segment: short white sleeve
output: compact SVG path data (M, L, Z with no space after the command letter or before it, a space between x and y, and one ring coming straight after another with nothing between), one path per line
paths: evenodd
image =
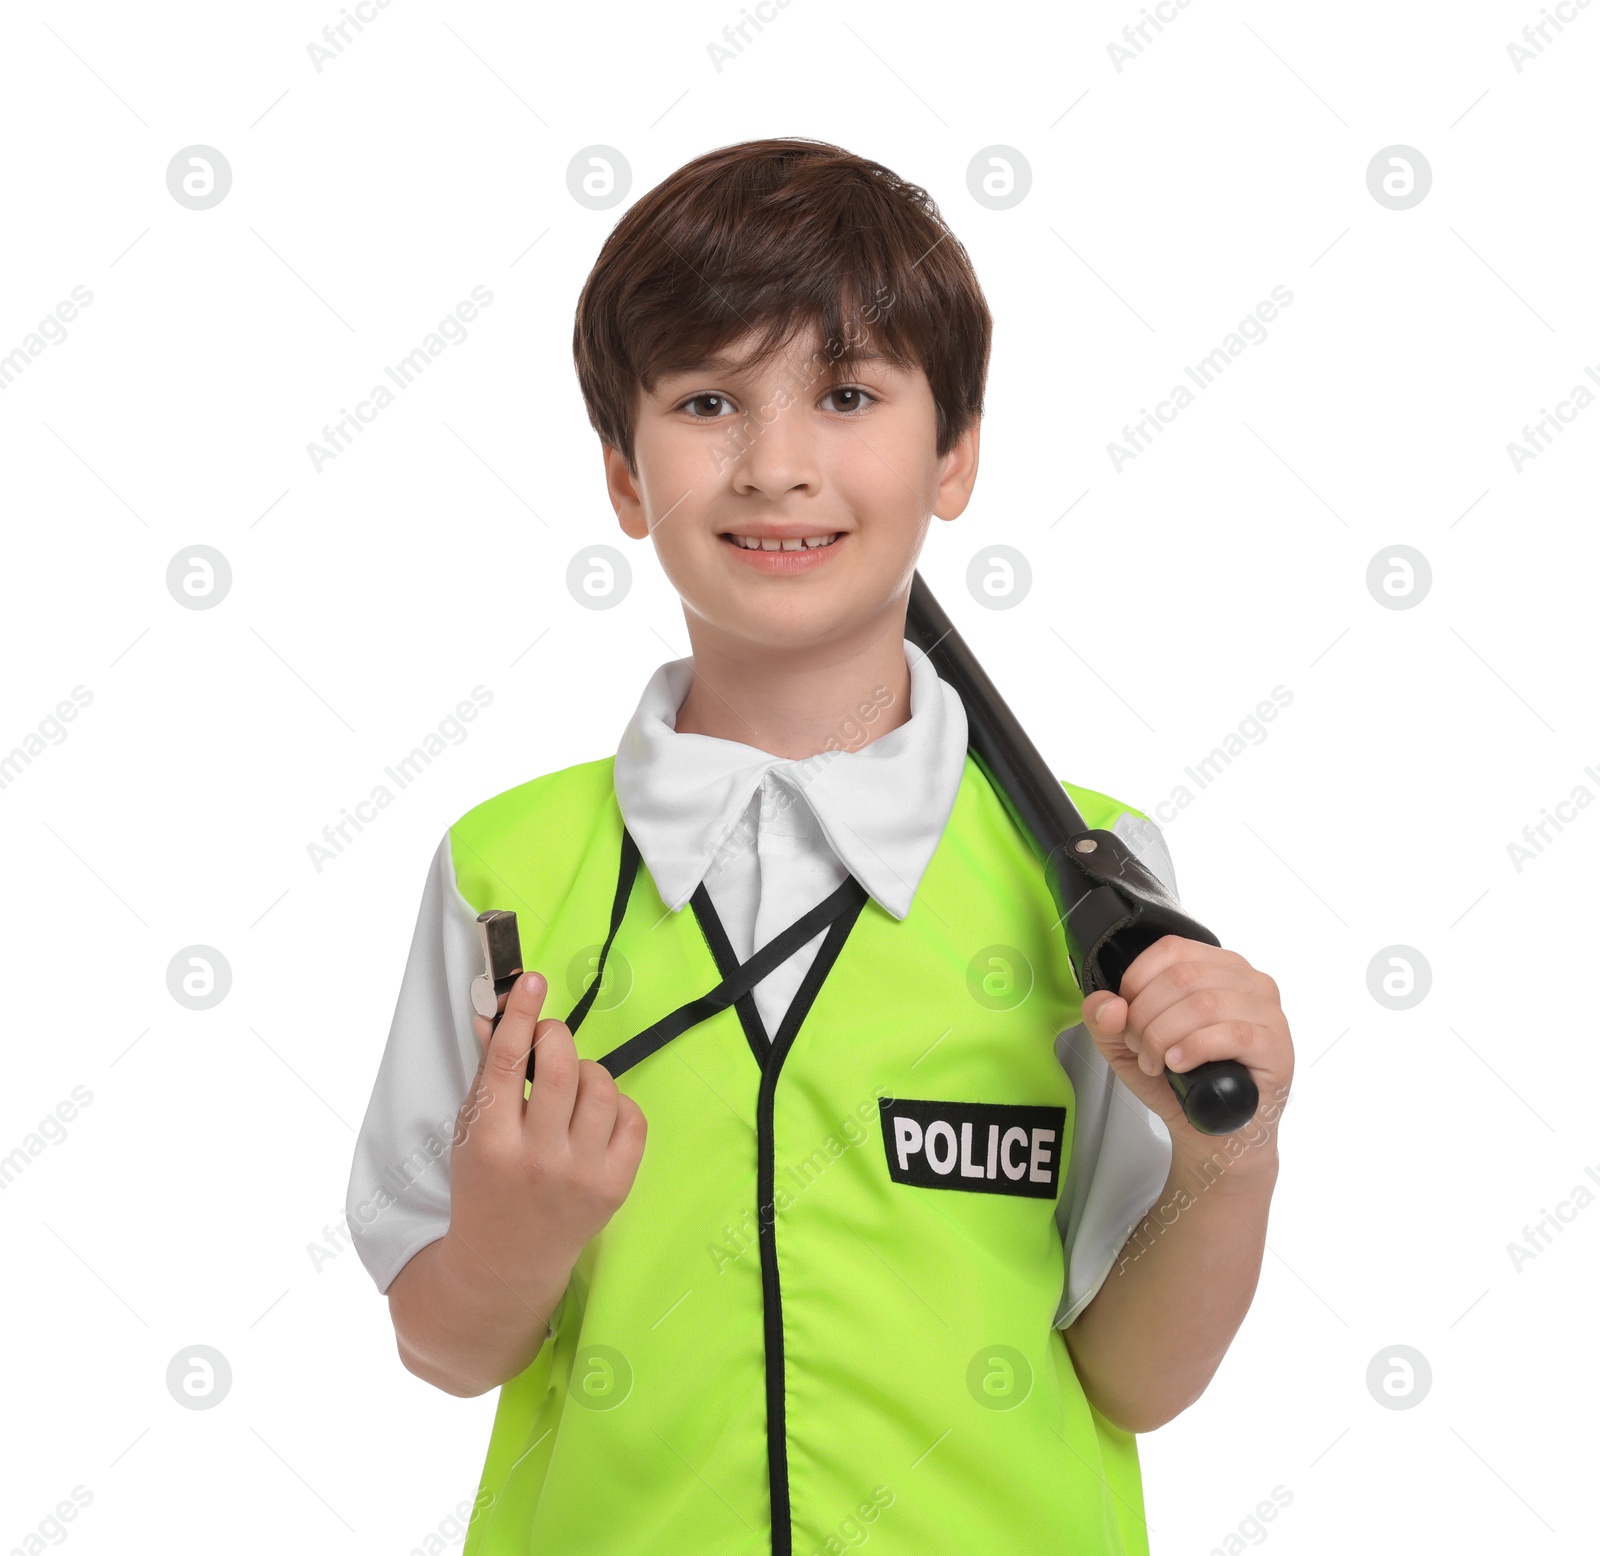
M346 1200L347 1224L361 1261L382 1293L419 1249L443 1236L449 1225L449 1151L458 1112L477 1072L480 1045L471 1025L470 980L482 968L476 914L457 889L448 831L432 859L387 1041L356 1144Z
M1158 1198L1171 1164L1171 1142L1165 1124L1117 1078L1082 1022L1059 1035L1055 1050L1074 1088L1076 1111L1073 1144L1056 1215L1067 1257L1067 1276L1054 1327L1067 1328L1098 1292L1127 1239ZM1176 898L1176 876L1164 841L1156 824L1125 812L1111 828Z

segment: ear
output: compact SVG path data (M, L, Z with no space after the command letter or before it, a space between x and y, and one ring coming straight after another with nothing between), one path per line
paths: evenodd
M946 521L958 519L969 503L978 472L981 417L975 417L966 432L962 434L944 457L941 480L936 492L933 510L934 516Z
M602 450L607 489L622 530L633 539L644 539L648 534L648 525L634 479L628 468L626 458L618 448L602 443Z

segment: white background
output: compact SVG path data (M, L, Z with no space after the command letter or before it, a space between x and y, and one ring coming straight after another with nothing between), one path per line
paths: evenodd
M710 147L769 134L830 138L928 187L972 257L997 321L978 492L959 523L934 527L921 569L1058 773L1151 810L1279 684L1293 702L1166 830L1187 907L1282 985L1299 1059L1259 1294L1205 1397L1142 1444L1153 1551L1205 1553L1235 1536L1280 1552L1577 1550L1588 1532L1600 1208L1571 1205L1600 1151L1593 1123L1591 903L1600 821L1587 807L1518 871L1506 846L1578 786L1600 794L1591 651L1597 407L1518 471L1506 446L1597 368L1594 94L1600 7L1582 11L1519 73L1506 52L1538 5L1285 8L1196 0L1119 71L1107 53L1138 4L962 11L795 0L719 72L707 54L739 3L538 8L396 0L318 72L307 53L339 5L8 6L1 17L4 244L0 355L81 284L94 301L0 392L4 537L1 752L23 742L78 685L93 699L1 792L9 1023L0 1156L83 1085L93 1099L1 1189L7 1335L0 1547L20 1546L76 1484L93 1499L64 1533L72 1550L409 1552L474 1492L495 1399L452 1400L399 1366L385 1306L350 1250L316 1267L307 1245L330 1242L432 849L457 815L513 783L610 752L651 670L688 649L680 610L649 549L616 528L570 362L573 302L622 205L595 212L568 195L568 163L596 143L624 153L635 197ZM319 474L306 447L479 284L494 294L468 334ZM1280 284L1294 301L1149 449L1117 471L1106 447ZM468 732L320 871L307 848L479 684L494 699ZM568 562L597 541L627 551L635 584L615 610L582 609L566 588ZM179 1409L164 1381L172 1357L200 1343L227 1357L233 1386L217 1409ZM1012 610L987 610L966 591L967 564L997 542L1029 559L1034 586ZM196 212L168 194L167 163L194 143L222 151L234 180L223 202ZM1365 1383L1370 1360L1398 1344L1428 1358L1432 1391L1411 1410L1381 1409ZM168 563L197 544L226 556L233 587L215 609L182 609L166 588ZM1394 143L1420 150L1434 174L1427 199L1394 211L1368 193L1367 164ZM1366 587L1369 562L1397 544L1426 556L1433 587L1412 609L1386 609ZM1368 964L1392 944L1422 953L1433 985L1413 1009L1389 1010L1369 993ZM230 995L198 1012L168 994L168 963L196 943L223 953ZM1028 198L995 211L969 193L968 164L996 144L1027 159ZM1506 1246L1565 1201L1572 1221L1518 1273ZM1272 1524L1237 1532L1276 1485L1293 1498Z

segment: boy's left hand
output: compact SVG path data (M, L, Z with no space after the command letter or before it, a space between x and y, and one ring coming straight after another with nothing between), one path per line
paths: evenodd
M1245 1174L1255 1165L1275 1171L1277 1125L1289 1093L1294 1061L1292 1041L1275 981L1233 951L1170 934L1148 946L1126 969L1119 994L1101 989L1083 1001L1083 1019L1098 1048L1122 1082L1166 1123L1172 1142L1175 1168L1210 1160L1228 1142L1243 1141L1250 1149L1230 1152L1230 1177ZM1207 1136L1190 1126L1163 1070L1183 1073L1206 1061L1231 1058L1247 1066L1257 1086L1260 1100L1254 1118L1231 1136Z

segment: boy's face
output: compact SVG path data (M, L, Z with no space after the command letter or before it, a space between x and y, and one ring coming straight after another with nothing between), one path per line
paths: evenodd
M883 358L859 361L846 376L836 376L819 332L801 332L767 362L752 367L744 360L755 338L749 335L701 369L673 374L639 397L634 476L619 450L605 448L608 487L623 530L636 540L651 536L663 569L681 597L695 651L849 646L903 625L905 601L931 515L953 521L967 505L977 472L979 431L977 424L943 457L937 456L935 403L922 370L901 371ZM744 549L734 537L795 542L833 538L826 547L778 551Z

